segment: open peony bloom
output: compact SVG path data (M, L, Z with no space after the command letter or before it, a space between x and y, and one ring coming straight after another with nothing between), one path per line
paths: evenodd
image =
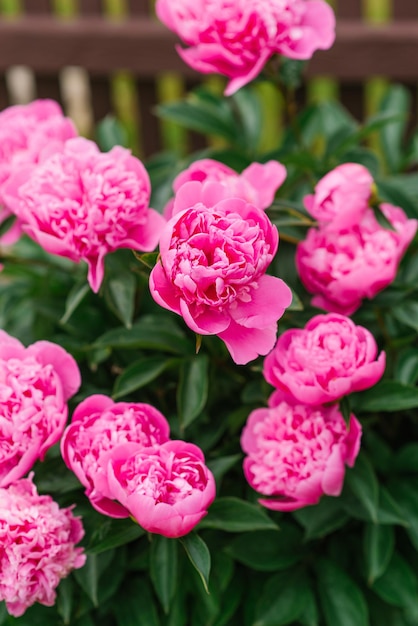
M335 231L356 225L367 211L372 193L374 181L369 171L362 165L355 163L345 163L332 170L318 182L315 188L315 193L304 198L304 204L309 213L319 222L321 226L326 225L331 229Z
M144 166L126 149L117 146L107 153L101 153L94 143L81 137L66 142L64 149L37 166L25 167L11 177L4 190L7 203L22 222L24 230L48 252L69 258L77 262L84 259L89 265L88 279L91 287L97 293L103 279L105 255L120 248L129 248L149 252L156 248L165 220L159 213L149 208L150 190L150 180Z
M156 7L157 16L164 24L178 35L188 48L177 47L178 52L183 60L194 69L203 73L219 73L231 79L224 94L230 95L255 78L261 71L266 63L275 53L294 59L309 59L317 49L329 49L335 40L335 19L333 11L324 0L175 0L157 0Z
M361 306L363 299L367 298L372 299L395 279L400 261L416 233L418 222L414 219L408 219L402 209L385 203L379 206L395 230L391 230L380 225L376 219L372 209L368 209L359 223L349 228L336 231L325 228L309 229L306 239L298 244L295 259L300 278L306 289L313 294L312 304L328 311L351 315Z
M207 513L208 508L215 498L215 482L212 474L205 464L202 451L195 445L181 441L173 440L153 448L141 448L134 444L126 444L115 448L109 457L108 472L108 480L110 492L130 513L145 530L173 538L182 536L190 532L193 528Z
M83 538L84 532L80 518L74 516L70 508L60 509L57 503L48 495L39 496L30 476L29 478L17 481L6 488L0 488L0 600L5 600L7 611L16 618L24 614L27 608L37 602L47 606L53 606L56 596L56 589L61 579L65 577L73 570L83 566L86 559L82 548L74 546Z
M385 355L384 351L377 358L377 347L374 337L366 328L357 325L350 319L337 313L312 317L303 329L289 329L280 336L274 349L264 360L264 378L280 391L285 391L301 402L311 405L317 405L335 401L352 392L366 389L376 384L382 376L385 368Z
M158 304L183 316L186 323L194 332L204 335L218 335L225 343L234 361L239 364L244 364L271 350L275 342L277 329L277 322L292 299L291 291L281 279L265 274L277 250L279 236L264 211L241 199L228 197L228 191L219 183L188 182L179 189L173 205L173 216L167 224L160 241L160 260L150 273L150 292Z
M3 188L10 176L24 166L41 162L55 152L61 151L66 140L77 136L77 131L72 121L64 116L60 107L57 103L51 100L35 100L29 104L11 106L0 112L0 221L6 219L12 212L5 202ZM16 222L8 232L0 238L1 243L5 245L13 243L19 236L21 231L19 222Z
M61 442L61 449L64 462L75 474L86 489L86 494L95 508L101 512L112 517L129 517L129 511L108 497L107 474L107 454L116 446L126 443L134 443L140 448L160 445L169 439L169 425L163 415L149 404L120 402L116 403L109 397L97 394L89 397L78 405L74 412L71 424L66 429Z
M60 346L47 341L39 341L26 348L19 341L0 329L0 487L4 487L23 476L30 470L37 459L42 459L49 448L59 440L65 427L68 410L66 401L79 390L81 382L79 369L74 359Z
M258 163L253 163L240 174L222 163L212 159L202 159L194 162L173 180L173 189L176 194L182 185L191 181L203 182L208 181L218 182L223 185L231 197L238 197L262 209L266 209L272 204L275 193L284 181L286 177L286 168L277 161L270 161L264 164ZM171 218L173 201L170 201L165 209L164 214L167 219Z
M258 500L262 505L272 510L289 511L318 503L322 495L336 496L340 495L344 481L345 465L352 467L359 452L361 435L361 426L355 416L351 414L348 428L337 406L326 407L322 406L312 407L302 404L282 402L276 406L254 410L250 415L241 437L241 446L246 455L244 462L244 474L251 487L268 498Z

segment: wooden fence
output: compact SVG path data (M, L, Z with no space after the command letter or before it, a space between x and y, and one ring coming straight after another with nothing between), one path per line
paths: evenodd
M20 11L12 16L0 15L0 109L22 99L36 97L51 97L61 102L66 110L77 109L77 92L70 79L73 74L84 77L84 88L80 90L80 97L89 110L90 119L86 127L119 107L130 120L132 131L140 136L140 153L146 157L163 147L160 122L152 112L154 105L171 94L163 93L161 76L180 76L182 86L187 89L203 79L182 62L174 50L176 37L154 18L151 0L122 0L126 14L114 19L104 13L109 1L91 0L73 0L74 14L66 19L56 14L57 0L20 0ZM319 77L327 77L337 82L339 99L361 120L364 114L365 93L371 77L383 77L406 84L416 100L416 86L418 82L418 0L393 0L390 22L374 24L364 19L366 0L339 0L337 7L337 38L332 50L316 52L308 67L308 79L314 81ZM13 87L18 71L31 78L29 95L21 95ZM115 84L117 80L125 91L122 99L115 98ZM179 83L174 81L174 91L179 91Z

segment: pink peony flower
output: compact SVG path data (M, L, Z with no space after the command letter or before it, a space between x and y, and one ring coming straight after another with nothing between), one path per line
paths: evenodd
M61 579L65 577L74 569L80 568L84 565L86 558L82 548L74 547L82 538L84 533L80 518L74 517L71 508L60 509L57 503L48 495L39 496L31 477L17 481L6 488L0 488L0 600L5 600L8 612L15 617L23 615L27 608L37 602L47 606L53 606L56 596L56 589Z
M209 181L216 181L223 185L231 197L241 198L261 209L266 209L272 204L275 193L286 178L286 168L277 161L270 161L264 164L253 163L240 174L222 163L212 159L202 159L194 162L174 179L173 189L176 194L185 182L196 181L200 182ZM168 220L172 217L173 200L165 208L164 215Z
M48 252L69 258L77 262L84 259L89 265L88 280L93 290L97 292L103 280L105 255L120 248L132 248L144 251L154 251L165 221L161 215L149 207L150 185L148 174L140 161L131 155L130 151L117 146L107 153L101 153L94 143L80 137L66 142L64 149L37 166L23 168L11 178L5 187L6 202L22 221L24 230Z
M73 415L72 422L66 429L61 442L61 449L64 462L75 474L86 489L86 493L95 509L112 517L127 517L130 513L123 507L108 496L107 475L107 455L114 447L126 443L134 443L140 448L160 445L169 439L169 425L163 415L152 406L142 403L116 403L109 397L97 394L89 397L78 405Z
M108 472L108 481L110 491L145 530L173 538L182 536L190 532L193 528L206 514L208 508L215 498L215 482L212 474L205 464L202 451L195 445L181 441L172 440L154 448L141 448L134 444L126 444L114 449L109 457Z
M185 49L177 47L178 52L183 60L197 71L204 73L217 72L231 79L224 94L230 95L255 78L261 71L272 55L277 54L296 59L309 59L316 50L330 48L335 38L335 17L329 5L322 0L178 0L174 3L170 0L157 0L156 7L157 16L164 24L178 35L189 48Z
M361 426L355 416L351 414L348 428L337 406L326 407L322 406L312 407L303 404L281 402L277 406L255 410L250 415L241 437L241 447L247 455L244 461L244 474L251 487L268 498L258 500L262 505L272 510L289 511L318 503L322 495L336 496L340 495L344 481L345 465L352 467L359 452L361 435Z
M362 218L367 211L374 183L372 176L364 166L354 163L346 163L337 167L331 171L319 181L315 188L315 193L305 197L304 204L309 213L323 225L327 225L334 230L338 230L356 225Z
M387 204L382 204L380 208L396 230L382 227L377 221L372 210L368 209L359 223L350 228L335 231L324 228L312 228L308 231L306 239L298 244L295 259L300 278L306 289L313 294L312 304L325 310L350 315L360 307L364 298L372 299L394 280L402 257L415 235L418 224L417 220L408 218L400 208Z
M38 341L26 349L19 341L0 329L0 487L4 487L23 476L30 470L37 459L43 459L46 452L61 436L65 426L68 410L66 402L79 389L81 382L78 366L72 357L61 346L45 341Z
M175 199L172 218L167 224L160 241L160 262L153 268L150 278L150 290L155 301L162 306L183 316L186 323L194 332L204 335L217 335L223 340L236 363L243 364L272 349L276 338L277 322L292 299L291 291L283 281L265 273L277 250L278 242L277 231L263 211L239 198L224 197L229 194L220 183L188 182L180 188Z
M6 219L12 212L5 202L3 190L5 184L11 175L27 165L41 162L50 155L63 149L66 140L77 136L77 131L72 121L64 116L60 107L57 103L51 100L37 100L29 104L12 106L0 112L0 205L4 205L0 210L0 221ZM17 221L13 226L0 240L2 244L7 245L14 243L21 233L20 225Z
M385 353L381 352L377 359L377 347L374 337L366 328L357 325L350 319L337 313L313 316L303 329L291 329L284 332L279 338L274 349L264 360L264 378L273 386L290 394L299 401L311 405L317 405L335 401L352 392L366 389L374 385L382 377L385 367Z

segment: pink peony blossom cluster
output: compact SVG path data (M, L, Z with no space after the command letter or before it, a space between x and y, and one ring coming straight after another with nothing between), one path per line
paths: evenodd
M354 323L350 318L337 314L326 314L312 317L303 329L296 328L287 330L279 337L275 347L265 359L263 373L266 380L277 389L288 393L299 401L309 405L318 405L337 401L349 393L366 389L376 384L384 374L386 360L384 351L377 357L377 346L373 335L365 328Z
M149 252L156 248L165 220L157 211L149 208L149 202L151 189L148 174L140 161L131 155L130 151L118 146L106 153L101 153L94 142L81 138L67 140L61 151L53 155L36 166L30 165L21 168L11 176L3 191L8 205L21 221L23 229L48 252L69 258L77 262L84 260L89 265L88 280L93 291L97 292L102 282L104 273L104 258L107 254L120 248L129 248Z
M102 513L118 518L132 516L145 530L171 537L178 537L188 533L206 513L215 496L215 484L213 476L204 463L204 457L200 449L191 444L169 439L169 426L163 415L151 405L142 403L115 403L105 395L94 395L83 401L75 410L72 422L67 428L61 442L62 456L67 466L74 472L86 489L86 494L94 507Z
M373 189L373 180L366 168L356 164L344 164L326 175L316 186L315 194L305 197L305 208L319 221L318 228L310 228L305 240L298 244L296 255L296 266L302 282L307 290L314 295L312 304L327 311L350 315L358 309L365 298L372 299L395 279L400 261L416 233L418 221L407 217L402 209L386 203L381 204L379 208L393 227L393 230L380 225L369 205Z
M322 495L339 496L344 482L345 465L353 466L360 448L361 426L353 414L347 426L337 405L326 407L322 405L314 406L296 402L282 400L278 405L253 411L250 415L241 437L241 446L246 455L244 462L244 474L251 487L266 497L259 500L262 505L270 509L281 511L290 511L317 503Z
M65 427L68 409L67 400L76 393L81 383L80 372L74 359L60 346L47 341L39 341L26 348L19 341L0 329L0 487L6 487L14 481L22 477L30 470L37 459L42 459L49 448L59 440Z
M316 50L331 48L335 38L335 17L329 5L323 0L178 0L174 3L169 0L157 0L156 7L157 16L169 28L177 34L188 47L186 50L178 46L177 50L182 59L194 69L203 73L219 73L231 79L224 94L230 95L257 77L269 59L276 54L295 59L309 59Z
M64 116L60 107L55 101L46 99L44 100L36 100L26 105L18 105L9 107L0 113L0 221L6 219L12 212L4 196L4 186L11 175L25 166L42 162L49 156L61 150L66 140L77 136L77 131L72 121ZM1 239L1 243L5 245L13 243L21 234L20 225L17 221L13 226Z
M202 159L194 162L185 170L178 174L173 183L173 190L176 194L184 183L193 181L204 182L218 182L224 186L230 196L240 198L262 209L267 209L272 203L276 192L286 178L286 168L277 161L269 161L265 164L253 163L239 174L229 167L222 163L212 159ZM163 213L167 219L171 219L174 200L170 200Z
M58 505L50 496L38 494L31 477L19 480L7 487L0 488L0 599L5 601L7 610L12 616L19 617L32 605L37 602L47 606L53 606L56 596L56 589L61 579L65 577L74 569L80 568L84 565L86 558L82 548L75 546L83 537L84 533L81 520L73 515L71 508L60 509Z
M244 364L271 351L276 339L277 321L292 301L291 291L281 279L265 274L276 253L278 246L278 233L263 210L238 197L231 197L229 189L220 183L191 181L182 185L177 192L172 209L172 217L167 224L160 239L160 260L150 274L150 291L155 301L163 307L182 315L188 327L200 335L216 335L224 341L234 361L238 364Z
M266 380L276 388L269 399L269 408L255 410L249 417L241 439L241 445L247 456L244 462L244 473L251 487L270 499L260 499L261 504L275 510L288 511L317 503L322 495L336 496L340 494L344 478L344 465L353 466L360 447L361 425L352 413L346 425L337 402L351 392L363 390L375 385L383 375L385 367L385 352L379 355L374 337L367 329L357 325L350 319L340 314L332 313L313 317L302 329L289 329L280 336L272 352L265 358L263 373Z

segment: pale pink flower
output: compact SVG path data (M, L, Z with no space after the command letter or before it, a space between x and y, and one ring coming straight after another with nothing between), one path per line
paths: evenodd
M131 155L129 150L117 146L107 153L101 153L94 143L82 138L67 140L63 150L37 166L23 168L8 180L4 191L9 205L22 221L24 230L48 252L69 258L76 262L84 259L89 265L88 280L93 290L97 292L103 280L105 255L120 248L130 248L148 252L155 249L165 220L158 212L149 208L150 184L148 174L140 161Z
M26 348L19 341L0 329L0 487L4 487L23 476L30 470L37 459L43 459L47 450L59 440L65 427L68 411L67 400L77 392L81 383L80 373L74 358L60 346L47 341L39 341Z
M369 171L362 165L355 163L344 163L331 171L317 183L314 194L305 196L304 201L305 206L309 213L319 222L321 226L326 225L333 230L339 230L356 225L362 219L368 208L373 189L374 181Z
M351 414L348 427L336 404L329 407L320 406L312 407L294 402L282 402L276 406L254 410L250 415L241 437L241 447L247 455L244 461L244 474L251 487L268 498L263 498L258 501L269 509L281 511L290 511L318 503L322 495L335 496L340 495L344 481L345 465L352 467L359 452L361 435L361 426L355 416Z
M176 194L182 185L191 181L203 182L208 181L218 182L224 186L230 196L241 198L261 209L266 209L272 204L276 191L284 181L286 177L286 168L277 161L269 161L265 164L253 163L239 174L224 164L212 159L202 159L194 162L185 170L178 174L173 183L173 190ZM165 217L170 220L174 201L170 201L164 212Z
M86 559L82 548L74 546L85 536L80 518L74 516L71 508L60 509L57 503L48 495L39 496L30 476L29 478L17 481L6 488L0 488L0 600L5 600L7 610L12 616L19 617L35 602L52 607L56 598L56 589L61 579L66 577L73 569L82 568Z
M110 492L130 513L144 530L173 538L182 536L190 532L193 528L207 513L208 508L215 498L215 483L213 475L206 466L203 453L196 445L182 441L173 440L152 448L141 448L134 444L126 444L114 449L109 457L108 472L108 480Z
M292 299L291 291L283 281L265 273L278 248L278 234L265 212L239 198L230 198L226 189L219 183L190 182L181 186L176 196L173 208L173 216L166 226L160 240L160 260L152 270L150 278L150 290L155 301L162 306L183 316L186 323L194 332L204 335L218 335L225 343L234 361L239 364L243 364L272 349L276 338L277 322Z
M368 209L359 223L348 228L335 231L327 228L309 229L306 239L298 244L295 259L300 278L306 289L313 294L312 304L325 310L350 315L358 309L365 298L372 299L395 279L401 259L415 235L418 224L417 220L408 218L400 208L384 203L380 207L395 230L383 227L377 222L372 209Z
M97 510L112 517L127 517L130 513L108 496L107 475L107 455L114 447L126 443L135 443L140 448L160 445L169 439L169 424L161 413L149 404L120 402L116 404L110 397L98 394L89 397L79 404L74 412L71 424L66 429L61 442L61 451L65 463L75 474L86 489L85 493Z
M29 104L12 106L7 108L0 113L0 206L0 221L6 219L12 212L5 201L3 190L5 184L11 175L26 165L41 162L50 155L61 150L66 140L77 136L77 131L72 121L64 116L60 107L57 103L51 100L36 100ZM13 226L0 240L2 244L7 245L15 242L21 232L19 222L16 222Z
M176 0L157 0L156 7L157 15L164 24L178 35L189 48L185 49L177 47L178 52L184 61L197 71L204 73L219 73L231 79L224 94L230 95L255 78L261 71L266 63L275 53L294 59L309 59L316 50L330 48L335 38L335 14L324 0Z
M374 385L382 377L385 367L385 353L383 352L377 357L377 344L372 334L365 328L355 324L350 318L337 314L328 314L312 317L303 329L289 329L280 336L273 351L265 358L263 373L266 380L275 387L290 394L299 401L311 405L317 405L335 401L352 392L366 389Z

